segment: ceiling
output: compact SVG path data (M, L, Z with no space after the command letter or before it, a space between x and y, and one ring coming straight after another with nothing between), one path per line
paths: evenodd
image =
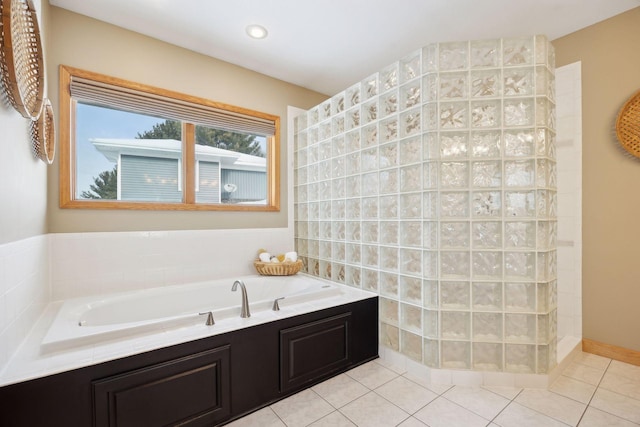
M482 39L540 34L545 34L552 40L640 5L640 0L243 0L50 0L51 4L259 72L328 95L333 95L419 48L432 42ZM248 24L260 24L269 30L267 39L255 40L246 36L245 29Z

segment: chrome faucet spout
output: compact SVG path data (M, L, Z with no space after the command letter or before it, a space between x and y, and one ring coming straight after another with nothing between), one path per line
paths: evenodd
M241 280L236 280L233 284L231 291L236 291L239 284L240 285L242 297L242 302L240 318L250 318L250 312L248 298L246 288L244 282Z

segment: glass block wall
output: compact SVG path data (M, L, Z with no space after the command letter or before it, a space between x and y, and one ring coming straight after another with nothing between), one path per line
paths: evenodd
M554 137L554 51L545 36L432 44L392 64L296 118L295 141L295 197L296 247L310 274L380 294L380 339L382 344L433 368L482 370L524 373L546 373L556 362L556 193Z

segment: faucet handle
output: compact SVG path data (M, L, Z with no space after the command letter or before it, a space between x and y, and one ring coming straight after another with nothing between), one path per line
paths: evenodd
M210 312L201 312L197 314L202 315L207 315L207 318L205 324L208 326L214 325L215 323L212 311L208 311Z
M273 311L279 311L280 309L278 301L286 298L284 297L279 297L281 298L276 298L274 301L272 308Z

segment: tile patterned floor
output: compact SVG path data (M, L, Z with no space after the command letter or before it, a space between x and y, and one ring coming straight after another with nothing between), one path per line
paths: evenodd
M640 367L627 364L587 353L580 353L548 390L499 387L472 387L435 385L427 384L378 360L360 366L229 424L233 427L301 427L379 427L393 426L408 427L473 427L477 426L504 427L561 427L572 426L589 427L640 426Z

